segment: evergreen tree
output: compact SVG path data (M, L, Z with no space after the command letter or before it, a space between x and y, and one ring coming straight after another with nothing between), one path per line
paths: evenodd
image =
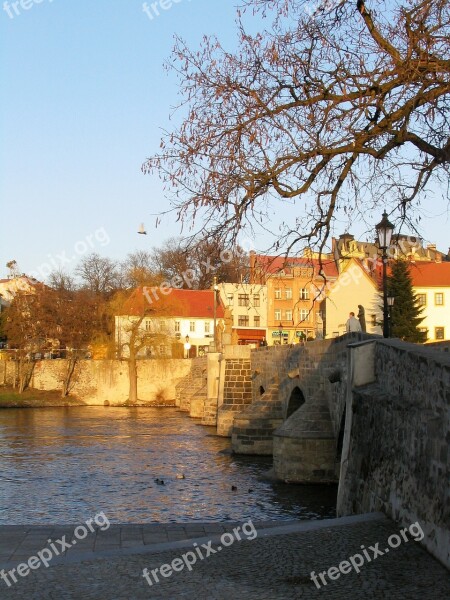
M419 330L419 326L424 318L420 316L423 310L418 304L417 298L413 291L411 278L407 261L401 260L396 260L391 265L391 274L388 276L387 283L388 296L393 296L395 299L393 307L390 308L391 312L390 336L414 343L422 343L426 341L426 333Z

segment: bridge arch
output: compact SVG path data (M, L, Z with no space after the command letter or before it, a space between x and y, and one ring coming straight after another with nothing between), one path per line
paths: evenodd
M289 398L287 406L286 419L287 419L305 403L305 398L303 392L297 385L292 391Z

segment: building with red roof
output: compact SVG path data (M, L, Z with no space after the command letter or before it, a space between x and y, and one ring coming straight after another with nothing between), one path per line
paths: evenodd
M421 328L427 333L427 341L440 341L450 339L450 262L421 262L419 263L410 263L409 269L412 281L414 291L417 297L419 303L423 308L422 315L424 319L421 324Z
M323 298L322 293L325 285L331 283L338 278L338 270L334 259L324 256L321 260L313 256L292 257L259 255L255 253L250 253L250 284L263 284L267 286L267 341L269 345L293 343L323 335L323 321L320 305Z
M187 351L191 357L204 354L214 343L214 324L216 324L216 339L219 347L225 326L224 319L225 315L224 308L218 293L211 290L191 290L171 288L163 284L158 287L142 287L135 289L116 311L115 324L116 343L119 355L126 355L131 333L137 327L139 331L138 344L142 345L139 356L183 356Z

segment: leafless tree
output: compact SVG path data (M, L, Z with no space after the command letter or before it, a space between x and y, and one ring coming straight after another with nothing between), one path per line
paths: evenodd
M64 354L66 360L63 367L60 378L62 386L62 397L69 395L76 371L79 366L80 360L86 358L88 351L88 347L97 333L102 330L103 324L101 318L103 303L102 298L90 291L85 289L72 291L64 289L56 290L44 287L38 295L38 302L36 303L35 320L38 324L41 336L48 340L53 340Z
M116 333L117 355L119 359L127 362L129 378L129 392L128 403L134 406L138 401L138 366L137 362L143 350L167 343L170 339L170 329L167 323L167 319L173 312L175 305L172 301L149 303L144 294L142 288L138 288L131 293L127 292L118 292L110 304L110 310L115 314L116 322Z
M76 285L74 277L68 273L66 273L63 269L59 268L51 272L48 278L49 286L55 290L64 291L73 291L76 289Z
M121 286L120 268L111 258L103 257L96 253L91 253L81 259L80 263L76 267L75 272L81 279L84 287L96 294L106 296Z
M155 274L152 255L149 251L139 250L128 254L125 260L122 264L122 280L125 288L134 288L146 285L156 285L161 282L160 278Z
M40 352L44 346L46 341L42 334L36 315L38 311L39 299L39 294L18 290L13 299L9 307L6 308L3 319L4 323L3 330L7 337L9 349L13 351L12 357L15 361L16 371L15 369L14 387L17 383L18 391L20 394L29 386L33 373L35 364L33 357L35 352Z
M153 270L164 280L169 282L179 280L178 287L198 289L207 289L211 288L214 276L218 281L235 282L245 282L249 280L249 256L238 244L229 249L211 239L197 239L197 240L170 238L161 247L153 249L152 256Z
M323 250L337 216L352 219L370 217L372 209L386 206L389 213L412 219L433 181L449 199L450 21L448 0L380 0L343 0L309 3L302 0L243 0L245 9L275 14L271 29L254 35L248 34L239 20L240 47L236 53L227 52L216 38L205 38L199 50L191 50L181 39L177 39L170 67L179 74L182 103L188 112L181 126L163 137L161 153L148 159L143 166L144 172L158 172L163 178L174 210L181 221L199 219L215 237L235 239L244 226L267 222L269 210L288 202L297 206L296 222L285 223L275 235L275 246L291 250L305 244Z

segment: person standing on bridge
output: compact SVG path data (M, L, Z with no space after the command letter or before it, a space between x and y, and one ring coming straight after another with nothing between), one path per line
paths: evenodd
M349 314L349 318L346 323L346 331L347 333L352 332L361 332L361 325L359 320L355 317L355 313L354 312L350 312Z

